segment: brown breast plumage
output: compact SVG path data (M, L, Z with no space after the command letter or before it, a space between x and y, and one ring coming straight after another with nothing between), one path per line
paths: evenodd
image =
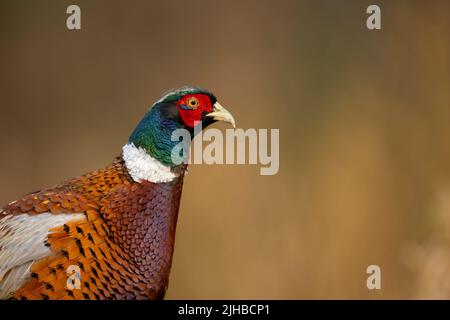
M120 156L107 168L84 175L52 188L33 193L5 207L3 216L18 216L23 215L36 216L49 213L55 216L82 213L84 218L67 222L50 230L46 244L51 254L31 264L30 276L11 296L17 299L157 299L163 297L167 286L173 251L175 231L183 180L183 169L177 179L167 183L135 182L128 174ZM74 289L68 288L67 282L73 270L79 271L80 287Z

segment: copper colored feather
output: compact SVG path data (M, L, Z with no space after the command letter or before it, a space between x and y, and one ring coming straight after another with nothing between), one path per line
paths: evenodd
M4 208L4 215L30 214L35 215L45 212L50 212L55 215L81 212L86 214L87 219L83 221L67 223L53 230L47 240L53 255L36 262L31 266L31 279L23 284L12 296L17 299L157 299L163 297L167 286L172 257L175 231L183 180L183 173L172 182L155 184L150 182L135 183L129 176L121 158L117 158L113 164L102 170L91 172L55 187L31 194ZM67 290L67 269L73 264L81 269L81 289Z

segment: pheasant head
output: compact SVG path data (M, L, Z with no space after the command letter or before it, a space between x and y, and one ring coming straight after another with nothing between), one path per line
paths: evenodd
M176 129L186 129L190 134L192 139L195 133L200 131L198 127L203 129L217 121L224 121L230 123L234 128L235 124L233 116L224 107L220 105L216 98L213 94L206 90L194 87L186 86L168 92L161 97L152 107L143 118L129 138L129 143L143 150L149 155L164 165L169 166L176 166L172 158L172 149L180 142L171 138L173 133Z

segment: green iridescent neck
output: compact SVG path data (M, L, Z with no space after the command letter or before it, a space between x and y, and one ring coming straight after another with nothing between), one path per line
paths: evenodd
M129 142L134 144L136 147L140 147L146 151L149 155L159 161L164 165L173 166L175 165L172 160L172 151L175 146L181 142L179 141L172 141L171 138L174 130L183 128L181 124L173 119L168 119L163 116L161 112L161 105L155 105L144 117L137 126L129 138Z

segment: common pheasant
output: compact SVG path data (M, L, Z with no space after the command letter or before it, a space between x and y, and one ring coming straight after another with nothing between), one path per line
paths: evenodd
M219 120L235 124L232 115L218 103L216 97L206 90L189 86L172 90L162 96L145 115L131 135L121 154L106 168L88 173L55 186L32 193L0 209L0 299L162 299L166 292L172 260L176 227L183 180L187 164L174 158L172 150L179 141L172 141L171 136L175 129L186 129L192 139L198 127L204 128ZM77 281L67 282L72 275L76 276ZM76 287L67 285L79 283Z

